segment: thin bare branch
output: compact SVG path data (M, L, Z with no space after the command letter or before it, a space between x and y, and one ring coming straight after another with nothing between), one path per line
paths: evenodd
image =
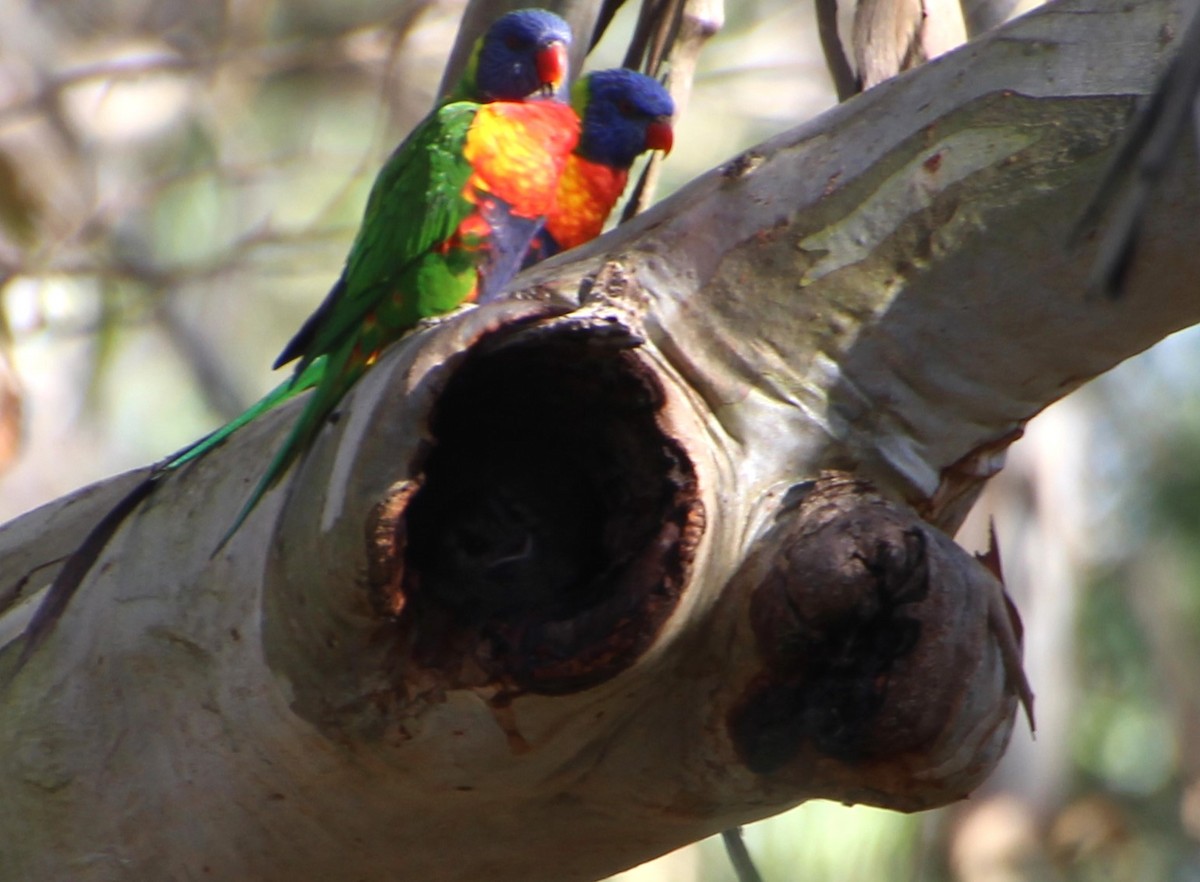
M645 73L659 77L666 66L666 85L675 103L677 120L684 115L688 106L700 54L705 44L720 30L724 23L723 0L686 0L668 6L660 5L663 15L646 26L645 51L640 55L628 54L626 61L634 66L641 62ZM623 222L644 210L652 202L664 157L657 152L650 157L624 207L621 218Z
M815 0L818 31L824 57L839 101L844 101L861 91L838 28L838 0Z

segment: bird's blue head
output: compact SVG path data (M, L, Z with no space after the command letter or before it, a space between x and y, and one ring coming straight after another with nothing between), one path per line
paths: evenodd
M572 105L581 118L581 134L576 152L585 159L613 167L627 170L643 151L658 149L668 153L673 145L671 118L674 112L674 102L664 87L654 79L631 70L620 68L590 73L581 78L572 89Z
M477 43L464 80L473 83L473 93L461 97L481 102L521 100L539 92L548 95L556 92L566 80L569 66L567 52L572 40L570 28L563 19L551 12L540 9L522 9L505 14L495 21Z

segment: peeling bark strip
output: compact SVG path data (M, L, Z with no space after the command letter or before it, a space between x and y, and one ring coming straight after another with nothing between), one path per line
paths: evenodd
M1007 745L1020 686L1009 673L1001 636L994 631L989 609L1004 591L989 570L902 505L884 499L862 480L827 472L817 481L797 488L799 499L781 510L774 526L759 541L734 581L734 591L751 593L749 617L762 668L728 716L729 734L743 763L757 774L781 773L821 782L823 796L914 811L967 795L986 774Z
M473 353L448 381L431 418L430 443L410 469L415 476L381 512L387 529L373 530L372 585L380 608L395 617L400 642L422 668L442 671L446 688L493 685L507 692L560 693L593 686L626 668L654 640L687 580L704 519L692 463L656 421L664 400L659 382L635 354L577 336L535 337L532 343ZM465 668L481 680L465 681Z

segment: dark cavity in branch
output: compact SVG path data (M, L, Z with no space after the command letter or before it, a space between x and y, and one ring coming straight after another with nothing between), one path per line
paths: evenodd
M463 669L482 670L490 681L516 692L565 693L603 681L631 664L652 641L675 605L689 570L702 519L693 469L682 449L662 428L662 388L635 351L592 345L589 335L568 334L470 355L447 384L431 417L432 445L419 467L421 485L398 520L391 548L400 550L402 573L387 580L401 596L384 598L385 607L400 610L399 622L414 662L456 677Z

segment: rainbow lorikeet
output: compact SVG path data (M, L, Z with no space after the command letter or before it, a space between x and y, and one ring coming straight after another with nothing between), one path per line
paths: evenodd
M276 360L275 369L299 359L292 377L234 423L243 424L307 388L318 390L227 535L227 539L315 433L341 397L386 346L423 318L446 312L467 301L499 291L515 273L528 242L552 199L552 182L561 172L563 157L577 139L577 121L558 102L513 103L534 95L551 95L566 81L571 31L563 19L543 9L522 9L500 16L476 42L461 80L437 108L394 150L375 180L359 231L338 282ZM505 175L521 180L519 186L504 186ZM183 455L188 462L201 454L191 449Z
M560 181L557 198L544 227L531 245L524 262L524 267L595 238L624 190L632 163L641 153L657 149L668 153L673 145L672 117L675 104L662 84L645 75L623 68L585 74L572 88L571 101L582 122L579 143L569 158Z
M453 102L519 101L535 94L550 94L557 91L566 78L568 69L567 52L572 38L568 24L555 14L539 9L521 9L502 16L476 41L462 78L442 102L438 110ZM325 373L326 358L313 358L235 419L162 462L151 477L157 478L199 458L229 438L234 432L271 410L303 392L318 386ZM518 234L509 235L509 229L499 228L493 231L504 239L491 247L485 288L490 293L504 284L511 275L503 261L518 259L510 254L521 247ZM389 167L385 165L374 183L363 228L353 247L358 248L371 214L371 201L375 199ZM437 109L393 152L389 165L413 139L419 129L437 117ZM322 306L322 310L345 289L345 270ZM305 329L300 330L284 352L295 347ZM322 314L320 310L306 322L306 329ZM278 358L276 368L293 358ZM524 225L525 219L515 219L513 224Z
M394 219L385 215L414 205L404 197L444 202L446 194L435 183L439 174L447 174L445 190L462 183L464 168L452 152L456 144L465 143L461 130L464 121L470 130L471 108L459 108L445 113L449 104L463 102L517 101L539 93L554 93L566 79L570 28L559 16L541 9L522 9L501 16L475 44L462 78L440 106L397 147L374 182L361 228L339 281L277 359L274 368L301 358L293 375L229 423L171 457L156 470L155 477L201 457L246 424L306 390L319 387L326 377L327 353L306 353L311 338L347 295L349 275L353 265L359 280L369 279L373 269L385 285L389 274L404 263L404 252L387 250L397 243L374 234ZM536 223L528 216L546 198L530 183L525 206L519 193L511 206L501 200L483 199L478 211L489 216L490 227L464 216L459 225L471 233L483 293L491 295L511 278ZM531 139L520 136L499 147L523 145L530 154L527 162L536 166L548 160L550 169L557 168L563 149L559 138L570 139L575 121L558 106L547 103L527 111L509 107L488 115L501 133L509 126L552 123L560 127L547 138L544 155L531 148ZM421 318L446 311L473 297L455 291L424 291L432 280L418 272L417 296L407 299L409 313L402 318L400 333ZM477 147L488 139L475 137L477 160L495 165L486 148ZM421 166L418 141L425 142L436 161ZM443 247L445 265L455 261L455 246ZM393 296L403 314L405 295ZM400 240L411 252L414 235ZM443 223L454 209L442 205ZM257 500L253 496L238 525ZM421 229L427 231L430 223L427 215ZM440 263L438 257L430 257L425 263ZM459 214L463 213L463 202L455 203ZM406 185L418 193L402 193ZM424 239L436 238L425 231ZM457 174L448 171L457 164Z
M446 312L465 302L497 293L519 268L529 242L553 204L563 166L578 139L578 119L570 106L555 100L521 100L533 95L552 95L566 79L570 30L561 18L543 10L527 9L510 13L497 20L477 42L463 78L444 103L417 126L388 159L373 185L361 226L340 277L325 300L285 348L275 366L298 360L294 375L229 424L162 462L99 521L61 569L28 629L24 660L53 624L116 529L165 475L207 453L244 425L304 391L314 390L294 427L217 548L225 544L261 498L311 442L342 397L378 357L381 351L423 318Z
M468 301L494 296L519 269L525 250L553 204L563 166L578 137L578 121L570 107L555 101L450 103L416 129L384 166L369 200L365 219L338 284L279 356L276 367L298 359L297 376L301 376L320 358L326 365L302 414L231 528L231 535L265 492L308 445L342 397L378 357L382 349L424 318L444 313ZM422 213L413 218L413 205Z
M476 42L459 81L441 101L441 105L459 101L486 103L494 101L516 101L538 94L547 97L554 95L566 81L569 66L568 52L572 39L570 27L561 17L543 9L521 9L506 14L497 19Z
M231 536L267 490L309 444L343 396L386 347L423 318L447 312L466 302L492 297L516 274L529 243L553 206L564 165L578 138L578 120L570 106L556 101L456 102L446 105L421 124L390 157L375 182L363 222L338 283L277 359L275 368L296 360L298 378L320 359L327 361L306 407L227 534Z

